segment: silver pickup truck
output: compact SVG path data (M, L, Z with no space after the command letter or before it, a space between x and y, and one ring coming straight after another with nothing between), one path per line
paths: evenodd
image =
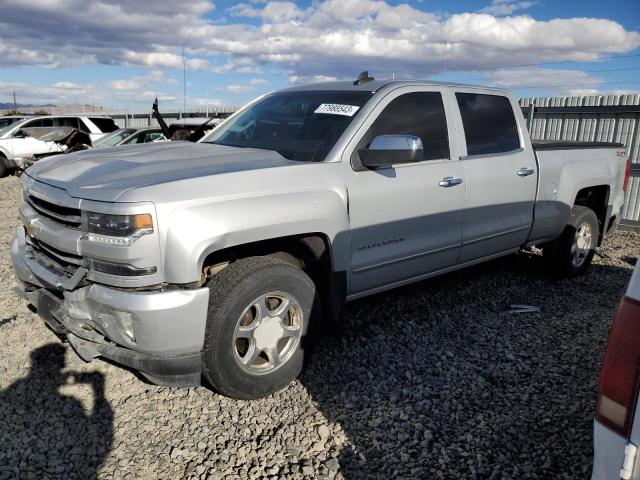
M586 273L595 249L617 225L623 203L626 154L618 144L532 143L520 108L513 96L504 90L418 81L377 81L365 76L354 82L338 82L295 87L261 97L234 114L199 143L174 142L89 151L41 160L21 177L24 199L11 253L23 296L54 331L65 337L83 360L100 357L138 370L155 383L167 385L199 385L204 378L216 391L234 398L258 398L281 388L301 373L304 357L321 322L338 320L345 302L519 251L522 247L540 246L553 270L568 277Z

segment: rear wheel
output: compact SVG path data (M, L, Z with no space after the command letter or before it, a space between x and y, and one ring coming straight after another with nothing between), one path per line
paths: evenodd
M1 153L0 155L0 178L2 178L6 176L8 172L7 166L6 166L5 162L5 158Z
M592 261L599 238L599 226L597 216L590 208L582 206L574 206L570 221L559 238L544 248L544 255L553 271L561 276L572 277L586 274Z
M253 399L265 396L284 387L299 375L302 369L309 342L306 338L312 315L317 311L318 302L314 283L305 272L285 261L270 257L249 257L232 263L209 282L210 299L203 355L203 372L205 377L218 392L229 397L240 399Z

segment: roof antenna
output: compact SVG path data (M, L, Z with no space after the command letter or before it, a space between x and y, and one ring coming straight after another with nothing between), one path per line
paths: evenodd
M369 77L368 72L369 71L363 71L363 72L359 74L358 78L352 83L355 85L360 85L367 82L372 81L375 79L373 77Z

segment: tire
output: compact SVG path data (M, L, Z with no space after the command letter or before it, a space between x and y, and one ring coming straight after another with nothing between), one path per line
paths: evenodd
M544 247L543 252L549 266L553 272L559 276L570 278L585 275L588 271L594 255L600 233L598 220L596 215L590 208L582 206L574 206L569 223L557 240Z
M8 169L5 163L5 157L3 157L0 153L0 178L1 178L5 177L8 173Z
M254 399L264 397L286 386L300 374L304 365L305 355L309 353L311 336L308 326L316 324L315 317L320 309L315 285L306 273L287 262L273 257L249 257L232 263L209 281L210 297L203 352L203 375L215 390L224 395L236 399ZM282 307L285 300L289 301L287 307Z

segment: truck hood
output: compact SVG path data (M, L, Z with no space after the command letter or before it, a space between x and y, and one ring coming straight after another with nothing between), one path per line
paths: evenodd
M189 178L292 165L300 165L300 162L287 160L276 152L267 150L231 147L204 143L176 142L115 147L108 149L89 150L66 155L60 155L44 158L37 162L26 171L27 175L41 182L66 190L71 196L92 200L113 202L128 189L165 183Z

